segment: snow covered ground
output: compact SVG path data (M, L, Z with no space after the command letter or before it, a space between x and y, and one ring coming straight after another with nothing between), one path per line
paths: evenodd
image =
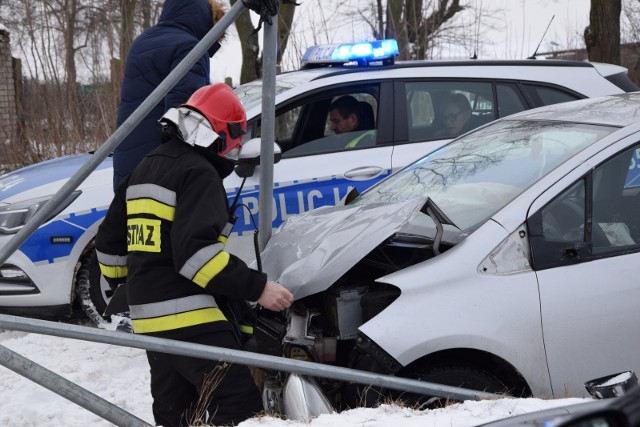
M0 331L0 344L81 386L153 425L149 387L149 371L145 353L141 350L42 335L11 331ZM553 407L588 401L589 399L570 398L552 400L530 399L504 399L481 401L469 401L442 409L421 411L390 405L384 405L374 409L362 408L316 418L310 424L281 420L273 417L261 416L241 423L239 427L321 427L354 426L379 427L392 425L398 427L418 427L438 426L461 427L472 426L515 415ZM57 427L112 426L109 422L0 365L0 425L6 427L18 426Z

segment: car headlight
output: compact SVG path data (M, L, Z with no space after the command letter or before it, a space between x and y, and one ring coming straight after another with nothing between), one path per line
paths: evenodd
M28 222L35 214L39 210L54 196L52 195L37 198L15 203L0 207L0 233L7 234L14 234ZM48 220L56 216L77 198L82 192L78 190L69 195L57 208L49 217Z

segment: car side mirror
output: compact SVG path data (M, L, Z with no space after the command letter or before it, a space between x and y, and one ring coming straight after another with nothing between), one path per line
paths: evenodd
M625 371L620 373L607 376L591 380L585 383L585 387L591 396L596 399L603 399L625 395L629 391L639 386L638 379L633 371Z
M239 177L244 178L253 176L256 166L260 164L261 138L254 138L244 143L241 149L235 170L236 173ZM274 164L279 162L282 156L282 152L280 146L274 142Z

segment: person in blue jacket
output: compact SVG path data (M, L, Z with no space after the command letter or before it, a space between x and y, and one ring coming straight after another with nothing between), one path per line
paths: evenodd
M158 23L146 30L134 40L126 60L116 125L120 126L156 88L208 32L224 14L223 6L215 0L165 0ZM168 93L120 144L113 152L113 184L115 192L123 179L132 172L145 155L161 144L162 138L158 121L167 110L185 103L196 90L210 83L210 59L220 46L217 41L212 47Z

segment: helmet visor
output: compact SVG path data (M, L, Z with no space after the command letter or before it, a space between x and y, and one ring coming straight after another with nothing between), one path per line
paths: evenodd
M239 158L240 151L240 147L235 147L237 148L234 148L227 153L222 156L224 157L235 162L237 162Z
M185 107L171 108L163 115L163 119L171 120L177 126L184 141L188 144L194 146L208 147L220 136L213 129L210 123L203 115L196 111Z

